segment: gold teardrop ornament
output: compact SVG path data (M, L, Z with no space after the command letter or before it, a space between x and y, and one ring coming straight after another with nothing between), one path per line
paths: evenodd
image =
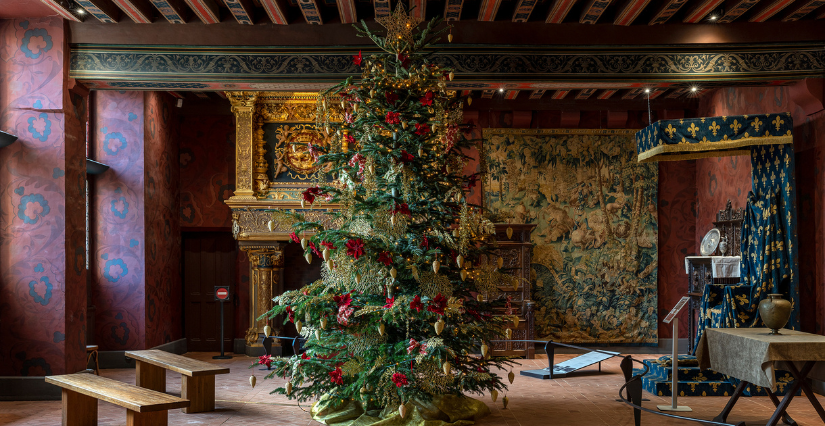
M295 323L296 331L300 334L302 330L303 326L302 322L299 320L298 319Z
M508 340L512 338L512 329L508 328L505 331L505 335Z
M424 152L423 148L419 148L418 151L418 155L419 157L423 157L424 153Z
M508 226L508 228L506 230L506 234L508 239L511 239L513 234L513 230L512 228Z
M291 395L293 387L292 383L290 382L288 382L286 386L286 394L287 396Z
M308 253L305 254L305 258L308 264L311 264L312 260L312 254L308 252Z
M504 409L506 409L508 405L509 401L509 399L506 395L503 399L503 405Z
M520 324L520 320L518 316L514 315L513 314L512 319L514 326L514 328L518 328L519 324Z
M472 103L473 99L472 97L468 97L467 100L468 105L469 107Z
M453 36L450 32L447 37L449 43L450 41L450 44L453 40Z
M395 224L395 215L391 215L390 218L390 223L393 227Z
M481 345L481 351L482 357L486 358L489 348L487 344L486 343Z
M454 78L454 72L451 71L448 76L449 76L449 80L452 81Z
M414 265L412 265L411 269L413 277L417 280L419 280L419 272L416 266Z
M301 241L301 245L303 250L307 250L306 249L308 245L308 240L307 242L306 238L302 238Z
M322 253L322 254L324 261L328 261L329 259L329 249L325 247Z
M306 201L302 199L301 202L301 206L304 210L306 207Z
M511 370L508 374L508 379L510 384L513 384L515 376L514 372Z
M356 273L355 277L356 283L356 284L360 284L361 283L362 275L360 273Z
M479 293L476 298L478 302L483 302L483 295Z
M325 330L327 326L328 321L327 318L322 318L320 321L320 325L322 330Z
M332 270L334 268L334 264L332 259L330 259L326 261L327 268L330 270Z
M320 340L320 332L317 328L314 333L315 336L317 340Z
M362 387L360 390L361 395L362 394L364 394L368 393L368 391L366 387Z
M436 260L435 260L432 265L433 267L434 273L438 273L441 266L441 265L440 261Z
M402 127L405 131L407 129L408 125L406 121L402 121Z
M504 261L503 257L498 257L497 263L498 267L498 268L502 268L504 265Z
M451 364L448 362L444 362L442 365L442 369L445 375L449 375L451 371Z
M406 405L405 404L401 404L398 410L400 415L402 419L406 418L406 417L408 413L408 409Z
M263 330L264 332L265 337L269 337L269 336L271 332L271 328L269 325L265 325Z
M254 388L256 384L257 380L255 376L250 376L249 381L253 389L255 389Z
M492 390L491 390L490 394L493 402L496 402L498 395L498 391L494 389Z
M395 279L397 276L397 272L396 268L393 267L390 271L390 274L393 279Z
M371 174L374 174L375 173L375 169L374 165L370 165L369 164L368 169Z
M454 238L459 238L460 234L460 232L458 228L456 228L452 230L452 234Z
M465 281L467 277L467 271L462 269L460 272L460 276L462 281Z
M446 324L443 320L444 319L440 319L434 323L434 328L438 336L439 336L444 329Z
M379 333L382 337L384 335L385 329L385 324L383 323L379 323L378 328Z
M270 232L273 232L274 228L274 222L273 220L269 220L267 223L267 227Z
M463 268L464 262L464 258L462 255L458 255L456 259L457 263L457 265L459 268Z

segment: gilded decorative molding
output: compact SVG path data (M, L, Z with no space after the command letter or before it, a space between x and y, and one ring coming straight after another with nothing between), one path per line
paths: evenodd
M263 333L263 329L270 321L261 317L271 309L273 296L282 292L282 269L284 265L283 249L279 243L272 245L268 244L263 246L249 245L240 245L241 250L246 251L250 261L251 270L250 281L250 301L252 305L250 311L253 315L250 319L252 328L259 333Z
M256 197L264 197L269 187L269 178L267 172L268 168L268 164L265 157L266 151L266 142L264 139L263 120L260 115L256 115L255 126L253 139L254 147L254 167L255 193ZM275 175L277 178L277 170Z
M235 234L235 239L242 240L275 241L286 241L290 239L289 234L293 232L291 224L275 221L270 213L262 209L237 209L233 211L233 224L237 224L237 234ZM297 208L299 209L290 209L287 211L300 211L304 213L307 221L318 222L329 228L334 228L341 225L332 215L331 210L310 210ZM268 224L271 220L273 224L272 230L270 231Z
M231 199L238 200L255 200L255 195L252 184L253 180L253 153L252 149L253 137L252 133L255 104L257 97L257 92L225 92L232 105L231 109L236 119L236 189Z

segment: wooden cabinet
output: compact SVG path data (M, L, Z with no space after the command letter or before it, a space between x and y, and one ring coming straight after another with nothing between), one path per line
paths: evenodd
M536 224L496 224L496 241L495 252L504 259L503 271L518 278L519 284L518 289L508 286L500 286L503 298L510 297L514 315L518 315L520 319L519 327L513 329L512 342L508 341L493 342L491 347L493 356L524 356L528 358L534 358L534 343L516 342L516 340L534 340L534 308L535 304L531 299L531 263L532 245L530 237ZM508 227L512 229L511 237L507 235ZM504 311L494 313L503 316Z

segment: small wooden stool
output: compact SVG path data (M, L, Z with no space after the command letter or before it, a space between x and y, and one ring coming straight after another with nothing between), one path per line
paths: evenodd
M87 361L86 365L88 368L88 364L91 359L94 358L94 371L96 375L99 375L99 368L98 345L86 345Z

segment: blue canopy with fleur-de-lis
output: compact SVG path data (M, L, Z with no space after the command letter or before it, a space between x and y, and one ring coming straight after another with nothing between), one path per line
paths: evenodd
M752 168L752 190L749 194L741 234L741 281L735 285L706 285L702 296L698 332L696 338L698 344L705 328L764 326L758 314L758 303L772 293L781 294L793 304L792 314L786 328L799 329L799 310L797 229L793 142L793 121L790 113L728 116L659 121L636 133L638 162L681 160L736 155L750 155Z
M681 160L732 155L749 155L751 147L761 145L792 144L792 119L789 113L777 114L726 116L704 118L669 120L659 121L636 133L637 152L639 162Z

